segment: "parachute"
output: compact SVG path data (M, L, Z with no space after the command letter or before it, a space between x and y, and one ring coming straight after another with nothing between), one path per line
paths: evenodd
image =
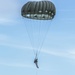
M21 14L23 18L24 16L25 20L25 24L29 38L33 49L34 53L38 55L41 51L41 49L42 47L47 34L50 27L50 24L54 17L56 13L56 9L54 4L50 1L30 1L25 4L23 6L21 10Z
M27 2L22 8L21 13L22 16L27 18L39 20L50 20L54 18L56 12L55 7L53 3L49 1L31 1Z

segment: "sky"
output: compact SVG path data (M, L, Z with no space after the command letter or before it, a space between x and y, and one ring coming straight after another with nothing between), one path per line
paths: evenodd
M56 8L56 14L52 22L50 21L43 21L39 23L37 23L37 21L30 20L26 19L21 16L21 9L24 4L30 0L0 0L0 75L75 75L75 0L50 0L55 4ZM47 32L47 34L43 43L38 60L39 69L38 70L33 62L35 57L35 55L33 49L33 44L32 44L34 40L34 44L35 47L43 42L40 41L43 40L41 36L44 36L45 31L43 30L44 28ZM32 33L32 27L31 29L30 25L36 25L35 28L37 29L39 28L36 28L38 24L43 25L50 25L50 26L49 30L45 29L45 27L41 28L42 30L42 34L40 34L40 40L36 41L35 40L36 39L38 35L37 34L37 30L34 29L34 33ZM29 29L27 33L26 25ZM30 37L28 36L29 34L30 36ZM31 37L31 42L30 40Z

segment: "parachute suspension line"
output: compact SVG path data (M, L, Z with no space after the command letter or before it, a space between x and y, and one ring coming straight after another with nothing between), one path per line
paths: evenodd
M38 55L39 55L42 49L42 47L46 38L47 34L49 31L52 21L52 19L50 25L48 25L48 29L46 33L45 34L44 38L41 45L39 49Z
M37 56L37 50L38 50L38 42L37 41L38 41L38 37L37 37L38 33L37 33L38 31L36 32L36 25L34 26L34 45L35 45L35 51ZM38 30L38 26L37 26L37 30ZM36 34L35 33L36 33ZM37 34L37 35L36 35Z
M37 56L39 56L42 50L42 47L46 38L48 32L50 28L52 21L52 19L50 25L48 25L48 28L45 34L42 42L37 54L39 55Z
M35 56L36 53L34 47L34 43L33 45L32 40L28 31L27 25L25 25L26 30L29 38L32 49L34 53ZM27 20L27 24L28 22L30 20ZM33 34L33 30L32 33ZM31 36L33 37L33 35ZM32 28L32 25L31 26Z
M43 21L38 22L40 23L39 28L39 44L40 44L41 39L40 38L42 38L41 34L42 22ZM40 46L38 47L38 51L37 54L38 54Z
M49 24L45 24L48 22L44 21L44 20L48 20L46 21L50 20L49 21L53 19L56 14L56 9L54 4L50 1L29 1L25 4L24 4L21 10L21 16L29 19L33 19L31 20L31 24L30 22L29 24L30 20L27 20L27 24L25 25L26 27L26 31L27 29L28 36L30 40L30 43L32 47L34 54L35 56L36 54L36 58L37 58L35 62L35 59L34 62L37 68L38 68L39 68L37 64L38 60L37 62L38 58L37 57L39 55L42 49L41 49L45 40L47 34L49 30L50 26ZM40 19L42 21L43 19L43 23L41 22L40 24L36 25L35 22L35 20L38 20L37 23L38 21L38 24ZM38 69L36 71L36 75L38 75L38 70L37 72ZM34 22L33 20L34 18ZM40 25L41 24L41 27ZM46 27L47 26L49 27ZM46 30L48 31L45 31Z
M37 32L39 33L37 35L38 35L37 42L39 43L37 44L37 50L36 50L37 57L40 51L41 46L43 45L43 42L44 42L45 38L44 38L46 35L47 32L45 33L44 37L42 36L43 23L42 22L43 20L37 20L37 25L38 27L37 27ZM49 26L46 30L48 31ZM50 25L49 25L50 26ZM46 27L46 26L45 26ZM35 28L36 29L36 28ZM36 38L36 37L35 38Z
M35 34L35 29L36 29L34 24L32 22L32 24L33 36L32 43L33 41L33 46L35 54L36 56L36 51L35 48L36 50L35 46L35 41L36 41L35 37L36 39Z
M37 1L39 2L35 1L37 2L33 1L30 1L25 4L23 6L21 10L21 13L22 17L28 18L28 19L32 19L30 24L28 26L26 23L25 27L26 25L26 31L27 29L28 36L30 40L31 45L35 55L36 53L39 54L42 47L44 41L46 37L48 30L47 31L44 36L43 32L44 34L44 30L43 29L42 34L41 36L41 32L40 34L42 27L46 28L44 27L45 26L47 25L46 22L46 21L45 22L44 26L43 25L40 25L42 26L40 29L40 26L38 23L38 26L34 23L34 25L33 22L34 22L33 19L36 20L38 20L39 23L39 21L40 20L48 20L52 20L54 17L56 13L56 9L54 4L50 1ZM37 34L37 30L36 32L37 28L39 31L38 36L35 34ZM27 25L29 28L29 32L27 27ZM42 39L43 36L45 38ZM32 27L33 30L31 30ZM41 38L42 40L39 39ZM29 24L29 20L28 21ZM31 24L32 22L32 26ZM33 36L33 40L32 38ZM41 41L41 43L39 42ZM36 50L37 48L37 52ZM43 22L44 24L44 21ZM49 27L48 28L49 30ZM37 42L39 43L36 43Z
M41 34L42 22L40 21L38 21L38 27L39 25L38 29L39 27L38 32L38 43L37 54L37 56L39 51L41 39L39 38L41 38Z
M34 33L35 29L35 24L34 26L35 22L33 19L34 25L32 22L31 26L32 24L32 28L31 28L33 32L32 35L33 33L32 42L33 46L33 50L35 53L34 55L36 55L35 45L35 40L36 42L35 38L36 38Z
M34 34L34 25L32 20L31 19L31 23L32 35L33 40L31 41L33 46L32 45L33 49L34 54L36 54L34 43L34 37L35 39Z
M37 60L38 56L37 53L36 53L35 57Z
M37 48L36 53L38 57L38 53L40 45L39 46L40 42L40 31L41 29L40 28L41 24L40 26L41 22L40 23L38 19L37 22L38 28L37 26L38 29L37 30L38 34L37 32L38 37L37 40L38 44L37 42Z

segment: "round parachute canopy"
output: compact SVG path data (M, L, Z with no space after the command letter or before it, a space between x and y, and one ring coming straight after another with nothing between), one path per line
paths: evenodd
M21 11L21 15L26 18L40 20L52 20L54 17L56 13L56 9L54 4L50 1L31 1L27 2L22 8Z

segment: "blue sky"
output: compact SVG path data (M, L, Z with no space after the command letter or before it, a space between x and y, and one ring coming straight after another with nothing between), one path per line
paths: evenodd
M25 3L29 1L30 0L1 0L0 3L0 75L36 75L36 68L33 62L35 56L28 36L27 31L25 27L25 24L33 24L33 21L29 22L31 20L24 19L21 15L21 8ZM75 1L73 0L54 0L50 0L55 4L56 8L56 15L52 22L49 30L42 47L41 52L39 56L39 67L40 67L38 71L37 70L38 75L75 75ZM48 26L50 24L49 20L48 22ZM45 25L44 21L42 24L44 23L44 25ZM37 22L34 23L37 24ZM42 34L44 32L43 30Z

